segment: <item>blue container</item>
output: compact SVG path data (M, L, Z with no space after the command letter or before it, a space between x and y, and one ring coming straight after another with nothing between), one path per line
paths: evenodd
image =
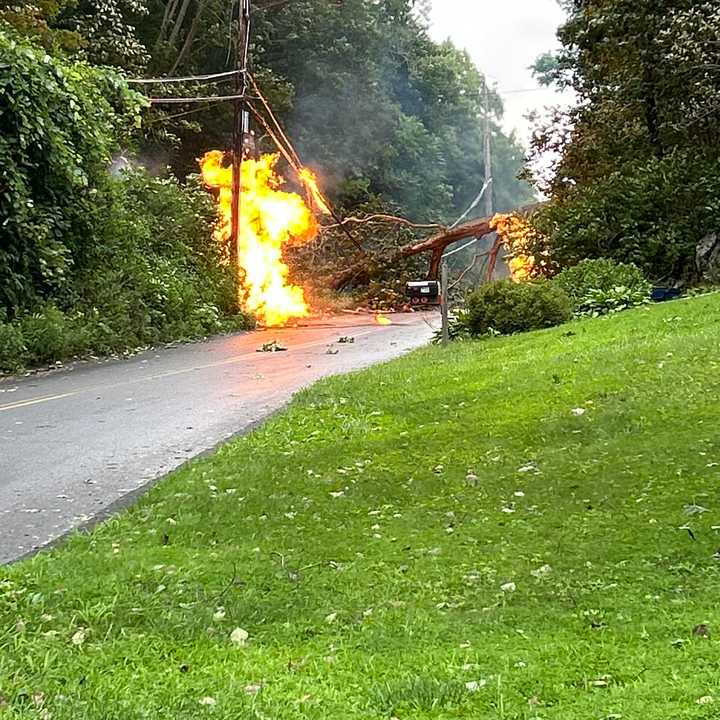
M654 287L652 291L652 298L653 302L664 302L677 299L681 297L682 291L677 288Z

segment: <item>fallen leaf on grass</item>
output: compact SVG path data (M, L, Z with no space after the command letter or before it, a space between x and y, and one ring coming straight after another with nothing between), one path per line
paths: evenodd
M532 472L536 473L536 474L540 472L536 464L532 462L530 462L518 468L517 472L523 474Z
M532 576L539 579L548 575L552 573L552 567L549 565L545 565L540 568L531 572Z
M684 507L684 513L689 516L692 516L702 514L709 512L707 508L700 506L696 504L689 504Z
M478 681L471 681L466 683L465 686L468 692L474 693L485 687L487 685L487 681L483 679Z
M230 639L233 644L237 646L245 646L249 638L249 634L246 630L239 628L234 629L230 635Z
M698 637L705 638L709 638L711 634L710 631L710 627L706 624L698 624L693 630L693 636Z

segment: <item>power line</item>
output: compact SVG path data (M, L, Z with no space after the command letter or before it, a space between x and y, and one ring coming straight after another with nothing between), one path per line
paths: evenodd
M248 73L248 77L253 89L259 98L280 136L284 141L289 151L292 155L297 165L302 167L302 163L290 140L284 131L276 116L273 112L269 103L260 90L255 79L251 73Z
M480 192L467 209L449 228L453 229L459 225L470 213L470 212L476 208L493 182L493 178L490 177L483 186Z
M206 111L212 107L212 105L205 105L207 106L195 108L182 112L170 115L163 115L152 118L146 122L147 125L156 124L160 122L165 122L190 115Z
M549 88L540 87L538 88L531 88L523 89L507 90L495 89L495 93L496 92L501 95L522 94L526 93L543 92L549 90Z
M166 84L190 82L202 82L233 77L241 71L235 70L218 73L202 75L179 77L147 78L132 78L126 80L130 84Z
M224 96L185 97L169 97L165 98L159 97L152 97L148 98L151 105L174 104L210 103L222 102L245 99L248 95L244 93Z

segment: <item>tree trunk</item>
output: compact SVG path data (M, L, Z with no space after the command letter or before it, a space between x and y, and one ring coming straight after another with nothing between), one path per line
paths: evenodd
M159 32L155 43L154 44L154 52L157 53L162 43L164 42L169 24L177 6L177 0L168 0L167 5L166 3L164 14Z
M177 71L189 57L195 37L196 37L200 21L205 8L205 4L206 0L199 0L197 10L192 22L183 46L169 74L174 75Z
M168 42L169 45L174 47L185 19L191 0L183 0L183 2L174 23Z

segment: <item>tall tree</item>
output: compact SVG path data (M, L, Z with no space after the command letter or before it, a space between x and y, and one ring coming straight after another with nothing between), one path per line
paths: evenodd
M719 44L720 11L714 3L691 0L572 0L566 5L570 16L558 34L563 47L558 57L542 56L536 66L537 75L546 80L574 90L579 100L577 105L537 138L536 146L541 152L551 146L561 151L561 161L549 190L554 191L605 176L629 160L650 155L660 158L673 149L695 143L698 138L709 145L717 144L720 129L712 114L720 107L716 99L720 77L712 68L718 57Z
M720 87L720 10L715 3L692 0L571 0L567 2L568 20L558 33L563 47L557 58L541 57L536 67L538 76L574 90L579 103L571 110L557 110L549 123L537 132L534 143L534 156L552 151L556 161L548 177L540 179L540 186L555 202L539 218L560 262L575 262L585 256L603 254L623 258L632 257L657 279L687 276L692 268L695 246L705 234L720 229L716 200L720 139L718 116Z

